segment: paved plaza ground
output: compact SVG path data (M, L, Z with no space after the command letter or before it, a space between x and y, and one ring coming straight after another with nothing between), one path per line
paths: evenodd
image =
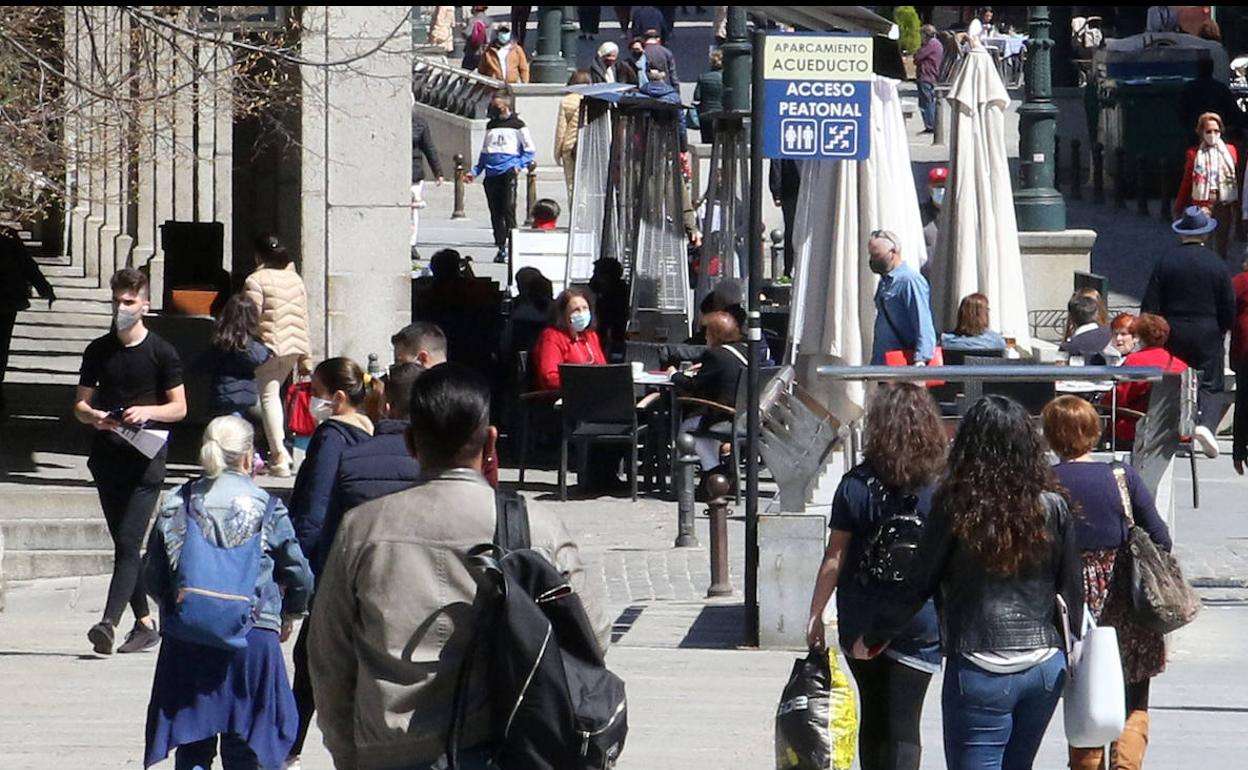
M772 715L795 653L739 649L742 617L740 598L709 603L700 599L709 581L705 548L674 550L674 505L666 502L607 499L551 504L581 542L596 585L617 625L608 663L628 682L631 730L621 770L673 770L694 767L758 769L772 767ZM91 654L84 633L101 612L107 578L43 580L11 587L8 610L0 616L0 766L6 770L58 770L71 767L140 768L146 703L155 657L152 653L101 659ZM1172 637L1170 669L1154 682L1151 768L1237 767L1248 744L1243 728L1248 710L1248 673L1241 664L1243 640L1248 633L1248 589L1202 589L1207 607L1195 624ZM1229 477L1229 462L1202 462L1204 500L1200 513L1179 507L1179 551L1187 565L1209 564L1210 579L1244 580L1240 560L1223 556L1227 545L1248 539L1248 516L1237 503L1241 481ZM922 768L942 768L938 685L929 690L923 728L927 749ZM1064 767L1060 714L1050 729L1036 767L1047 770ZM326 770L332 766L314 730L304 757L305 769ZM742 522L733 518L733 581L740 589ZM705 520L699 519L699 535L706 544Z

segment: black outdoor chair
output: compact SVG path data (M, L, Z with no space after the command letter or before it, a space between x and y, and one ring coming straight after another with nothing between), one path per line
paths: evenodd
M1045 405L1056 397L1056 383L1052 381L1016 381L994 382L983 381L965 383L964 404L966 408L983 395L1000 395L1008 397L1019 403L1031 416L1038 416ZM1026 359L1008 359L997 357L967 356L964 363L968 366L1026 365L1035 363Z
M965 392L965 383L958 381L947 381L940 385L929 387L929 393L941 408L942 415L948 416L956 414L959 399ZM990 358L996 363L1001 363L1004 350L955 350L943 349L943 356L944 365L957 366L966 365L968 357L981 358Z
M739 374L735 403L730 406L703 399L684 396L677 398L680 413L677 426L684 421L686 409L701 408L710 410L713 414L722 415L721 420L711 421L705 430L695 430L690 433L696 437L712 437L730 445L732 468L740 475L742 454L747 438L748 370L742 369ZM760 371L760 388L761 392L782 367L763 367ZM736 502L740 504L741 486L738 482L736 486Z
M532 391L532 378L529 368L529 353L521 352L517 354L515 380L520 386L521 392L516 401L516 413L515 428L518 435L518 482L523 486L532 438L538 424L554 425L557 403L560 396L560 391Z
M636 501L638 494L638 475L639 445L647 426L638 420L638 405L634 396L634 384L630 364L598 365L560 365L562 404L562 434L560 450L559 487L560 500L567 500L568 446L576 442L583 450L593 443L627 443L629 450L629 480L632 500Z

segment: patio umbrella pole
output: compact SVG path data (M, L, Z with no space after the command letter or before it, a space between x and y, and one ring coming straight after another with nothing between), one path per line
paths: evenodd
M758 496L760 414L760 364L759 359L761 335L760 291L762 278L763 242L762 212L763 190L763 109L764 73L763 50L765 34L760 28L751 32L752 52L751 124L750 131L750 206L748 292L748 361L746 515L745 581L746 645L758 647L760 638L757 576L759 555L758 544Z

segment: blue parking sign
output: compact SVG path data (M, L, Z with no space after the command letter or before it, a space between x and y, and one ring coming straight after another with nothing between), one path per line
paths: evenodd
M868 157L870 149L870 94L874 76L872 70L872 38L861 35L791 33L768 35L764 44L763 155L775 159L863 160Z

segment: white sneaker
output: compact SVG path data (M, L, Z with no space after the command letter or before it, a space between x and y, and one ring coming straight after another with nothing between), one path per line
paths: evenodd
M282 770L301 770L301 764L299 756L295 756L287 759L282 766Z
M1219 456L1219 448L1215 437L1211 431L1205 426L1198 426L1194 429L1192 439L1194 444L1198 446L1206 457L1212 459Z

